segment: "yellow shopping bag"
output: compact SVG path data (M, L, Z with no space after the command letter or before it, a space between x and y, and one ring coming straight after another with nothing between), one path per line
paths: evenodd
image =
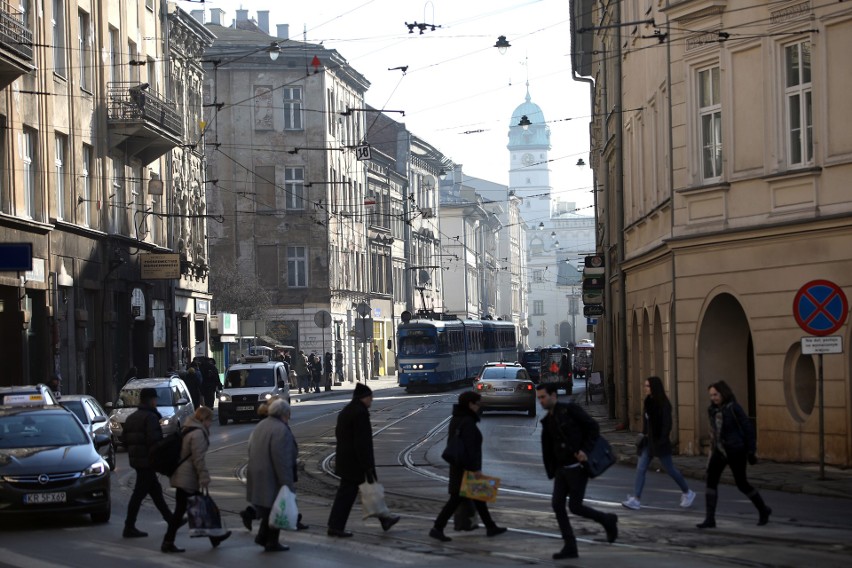
M481 475L478 480L473 472L465 471L460 490L460 496L490 503L496 500L500 482L500 478Z

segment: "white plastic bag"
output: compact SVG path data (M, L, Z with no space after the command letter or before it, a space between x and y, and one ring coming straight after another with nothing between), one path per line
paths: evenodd
M385 503L383 486L377 482L372 483L364 482L359 487L361 498L362 506L364 513L364 519L371 517L382 517L389 514L388 506Z
M278 529L297 531L298 509L296 501L296 495L286 485L281 487L277 495L270 513L269 524Z

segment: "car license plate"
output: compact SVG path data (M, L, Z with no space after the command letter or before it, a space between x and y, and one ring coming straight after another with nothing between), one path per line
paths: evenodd
M44 493L26 494L24 497L24 502L28 504L60 503L66 502L66 492L51 492L49 493Z
M500 388L495 388L494 390L497 392L513 392L514 390L513 388L509 387L504 387Z
M238 412L247 411L254 411L255 409L253 405L248 405L250 406L237 406L236 409Z

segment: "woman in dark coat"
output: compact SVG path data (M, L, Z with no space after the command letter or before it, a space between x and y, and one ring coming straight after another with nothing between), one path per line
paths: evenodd
M715 514L718 498L718 486L721 475L725 467L729 465L738 489L752 501L759 513L758 525L764 525L768 523L771 510L765 503L758 491L748 483L746 473L747 463L756 464L756 443L754 430L748 417L736 400L732 391L725 381L719 381L710 385L708 390L711 402L708 411L711 433L711 452L707 467L706 495L706 519L696 527L701 528L715 528Z
M448 490L450 497L436 519L433 527L430 531L429 536L446 543L452 539L444 534L444 529L458 506L468 500L459 494L465 470L473 473L478 476L481 474L482 448L483 437L477 426L480 395L473 391L466 391L459 395L458 403L454 406L449 428L449 437L458 436L462 441L464 449L461 465L451 464ZM487 536L492 537L506 532L506 528L500 527L493 521L486 503L478 500L473 503L487 529Z
M672 449L670 441L670 434L672 427L672 406L666 395L660 377L652 376L645 380L644 387L645 396L643 408L643 433L637 448L639 455L634 486L634 494L621 504L628 509L638 510L645 481L646 472L653 457L657 457L665 470L682 491L680 506L686 508L691 506L696 495L688 486L683 476L672 462Z

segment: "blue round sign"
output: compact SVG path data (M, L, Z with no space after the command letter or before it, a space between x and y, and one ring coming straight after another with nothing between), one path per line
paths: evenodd
M825 280L814 280L801 287L795 296L793 306L794 316L799 326L807 333L818 336L827 336L840 329L846 320L848 309L847 299L841 288L832 282Z

